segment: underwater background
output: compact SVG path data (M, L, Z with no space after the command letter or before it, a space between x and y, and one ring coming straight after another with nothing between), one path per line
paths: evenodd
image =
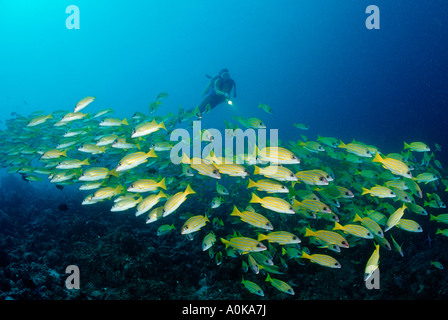
M214 75L226 67L236 83L237 95L232 106L221 104L202 117L202 128L225 128L224 122L234 122L234 117L258 117L270 128L279 130L280 141L316 140L319 136L334 137L348 143L354 140L375 146L384 154L403 151L403 142L423 141L435 151L435 143L442 147L434 155L441 163L439 182L421 185L424 193L436 193L446 204L446 192L442 180L447 179L447 69L446 45L448 29L446 15L448 3L444 1L354 1L198 1L45 1L1 0L0 5L0 113L2 137L8 137L7 120L20 115L26 117L39 109L45 115L57 110L71 110L79 100L89 95L97 98L84 112L95 112L112 107L116 118L130 118L137 112L148 113L148 106L162 92L169 93L154 115L162 117L200 104L202 92L209 80L205 75ZM0 214L0 299L368 299L442 299L448 296L447 271L434 266L430 261L448 265L448 239L436 231L444 224L429 220L429 215L446 214L446 208L425 206L428 216L410 214L424 229L420 234L398 230L394 235L404 252L404 258L392 250L380 251L381 289L368 290L363 280L364 267L374 248L372 244L361 243L334 255L343 268L333 269L291 259L283 273L270 275L292 284L296 295L289 295L274 288L261 276L242 271L241 257L226 256L222 242L223 262L219 264L200 248L207 230L190 240L179 233L184 221L170 216L177 230L164 236L157 236L157 228L163 223L146 224L131 212L110 212L111 202L101 202L89 207L81 204L88 193L78 190L79 183L59 188L45 179L37 182L26 181L19 173L8 173L8 165L3 162L1 175ZM204 215L209 206L216 181L211 178L192 186L196 193L179 210ZM216 217L228 217L234 205L243 207L249 203L250 193L242 181L222 205L212 213ZM80 290L70 290L65 287L67 265L79 265L81 276ZM380 9L380 29L366 29L366 8L373 3ZM66 7L76 4L80 13L80 29L68 29ZM265 293L263 297L252 294L241 283L242 276L261 284ZM221 237L232 234L241 223L228 222L221 230ZM184 181L188 178L168 169L157 172L158 174ZM337 167L341 175L346 167L336 165L333 159L320 159L324 165ZM258 104L268 104L273 110L272 115L263 111ZM308 124L309 130L294 128L294 123ZM299 231L303 246L314 248ZM232 179L219 181L230 187ZM389 201L396 209L402 204ZM241 229L257 236L245 226Z

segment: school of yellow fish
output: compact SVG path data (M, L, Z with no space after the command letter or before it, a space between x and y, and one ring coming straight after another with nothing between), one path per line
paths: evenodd
M246 159L243 164L226 162L212 152L202 160L182 154L181 164L173 164L169 156L174 144L169 138L169 133L180 124L196 119L196 110L161 116L154 115L168 95L162 92L150 105L147 113L138 112L128 119L114 118L112 108L90 113L80 112L86 108L95 109L95 97L88 96L75 104L73 110L59 110L47 115L38 112L25 116L16 114L5 123L7 128L0 133L0 165L30 181L41 181L46 178L53 184L60 186L75 185L86 194L82 204L89 207L101 202L110 202L111 211L132 213L143 222L159 224L156 236L187 237L207 252L216 265L241 258L242 270L241 284L255 295L264 296L263 282L286 294L295 295L294 288L283 277L283 267L289 263L311 263L330 268L345 268L337 259L344 251L359 245L372 252L361 278L367 280L379 266L381 250L395 250L402 256L405 251L394 239L389 230L393 228L405 233L422 232L417 216L428 216L427 208L431 210L428 220L438 224L437 236L448 236L448 214L438 214L437 209L446 208L439 194L448 186L441 163L434 155L441 147L436 144L434 149L422 142L404 142L403 150L385 155L376 147L358 141L344 142L336 138L318 136L315 142L302 135L298 141L279 141L279 146L257 147L233 158ZM262 119L234 117L235 123L225 123L226 128L267 128ZM213 136L205 128L199 136L204 143L213 141ZM260 104L260 108L269 114L274 114L270 106ZM294 124L298 130L309 130L306 124Z

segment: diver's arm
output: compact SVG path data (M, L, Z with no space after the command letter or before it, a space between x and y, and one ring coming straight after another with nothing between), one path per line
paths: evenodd
M202 94L202 96L206 95L210 90L210 89L212 85L212 80L210 80L207 86L204 90Z
M217 79L214 84L214 89L216 94L219 95L227 96L228 94L226 92L219 90L218 85L218 83L219 79Z

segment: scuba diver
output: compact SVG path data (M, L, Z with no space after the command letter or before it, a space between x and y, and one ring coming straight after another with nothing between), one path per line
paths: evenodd
M234 90L234 97L236 97L236 86L234 80L230 78L230 74L228 69L224 68L219 72L219 74L213 77L206 75L210 79L209 83L203 92L202 96L206 95L197 108L197 116L202 117L203 112L208 112L215 107L220 104L226 101L230 102L229 101L231 91Z

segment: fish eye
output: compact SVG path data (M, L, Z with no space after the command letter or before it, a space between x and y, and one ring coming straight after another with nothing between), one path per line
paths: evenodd
M295 160L296 159L298 158L294 155L293 154L291 158Z
M184 230L187 230L188 229L188 225L184 227Z
M293 210L293 207L290 206L289 210Z
M406 171L408 172L405 174L410 175L410 171Z
M324 211L328 211L330 209L328 207L324 207L323 209Z
M290 177L293 177L294 175L295 174L290 174Z
M258 248L262 246L258 243L257 243L256 247L258 247Z
M347 192L346 190L345 195L349 196L347 195L350 195L348 191Z
M370 231L369 233L368 231L367 236L369 236L370 238L371 234Z
M319 181L323 181L323 177L321 177L323 176L319 177Z
M293 236L292 238L293 240L297 240L299 238L297 236Z
M213 174L217 174L218 172L218 170L213 170Z

